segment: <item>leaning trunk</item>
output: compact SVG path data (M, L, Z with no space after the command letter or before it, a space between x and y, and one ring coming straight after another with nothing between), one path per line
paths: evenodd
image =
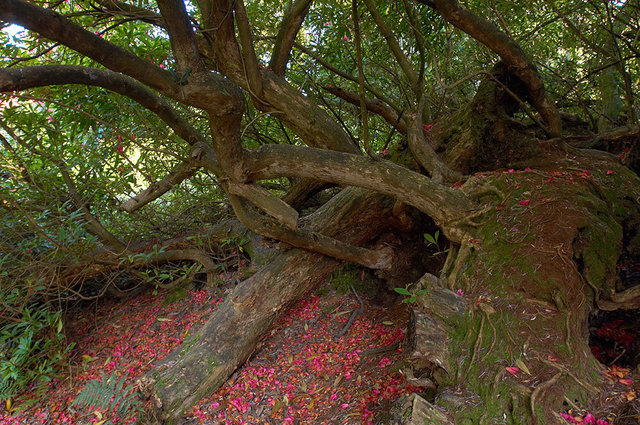
M174 423L200 399L223 384L235 369L248 359L254 350L259 339L269 328L282 310L319 285L332 270L339 265L338 261L319 254L292 248L279 254L276 258L238 286L201 329L143 378L141 384L151 396L158 417L166 423ZM358 189L346 189L315 213L309 221L309 227L324 234L359 246L384 230L384 225L391 213L393 202L387 197Z

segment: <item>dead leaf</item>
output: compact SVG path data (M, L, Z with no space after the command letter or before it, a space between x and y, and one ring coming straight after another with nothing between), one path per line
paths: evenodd
M282 402L278 399L274 399L274 403L271 412L271 418L273 418L279 414L279 413L282 409Z
M531 375L531 373L526 365L521 359L517 359L515 362L516 366L520 369L522 370L529 375Z
M333 386L334 388L338 386L338 385L342 379L342 375L338 375L335 380L334 379Z

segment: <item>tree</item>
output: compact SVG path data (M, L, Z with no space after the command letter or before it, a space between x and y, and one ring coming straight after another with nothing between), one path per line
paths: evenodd
M620 73L630 122L634 126L632 65L637 59L636 41L631 33L636 6L607 1L603 7L568 1L511 6L474 1L474 12L453 0L318 2L295 0L285 5L223 0L140 2L136 5L117 1L42 4L20 0L0 0L0 17L5 27L4 67L0 71L0 91L6 93L0 138L4 146L3 203L7 216L20 213L46 267L37 267L24 253L11 257L12 266L31 265L19 278L36 280L54 276L55 285L75 294L85 282L120 273L144 280L144 267L168 261L194 262L210 276L216 266L203 247L187 241L230 237L239 224L199 225L224 211L209 203L198 212L198 203L225 197L238 220L253 233L282 242L280 253L239 286L192 341L162 362L143 382L163 421L175 422L194 401L222 383L251 353L282 307L307 293L344 259L390 275L402 250L375 241L393 228L401 241L425 226L438 226L451 246L439 277L427 272L419 281L429 291L418 300L455 344L439 355L419 359L431 365L440 391L460 385L483 401L479 406L450 410L456 418L480 421L509 415L515 422L557 422L564 392L573 400L587 401L601 379L582 331L592 308L629 308L638 304L637 289L615 286L615 264L625 235L638 225L638 177L617 163L614 155L579 150L564 131L555 99L573 113L598 111L598 89L607 103L613 86L586 79L575 69L591 67L593 77L612 66ZM588 7L605 10L611 24L599 31L617 48L613 63L591 62L577 57L587 33L569 22L572 17L589 25ZM589 126L567 115L582 128L582 142L619 149L637 134L637 126L616 135L589 136ZM527 363L542 384L529 385L503 372L516 360ZM302 216L312 197L329 186L348 186L311 214ZM547 31L566 36L559 45L539 41ZM168 207L174 214L173 228L167 229L159 214ZM520 173L494 172L520 164L539 170ZM453 290L462 286L479 301L463 301ZM19 25L28 31L11 41L8 24ZM193 214L175 214L187 198ZM122 292L107 280L98 291ZM65 231L66 240L51 231L55 223ZM187 227L189 237L168 238ZM524 273L532 279L526 284L513 280ZM534 58L544 63L544 79ZM254 243L252 260L260 264Z

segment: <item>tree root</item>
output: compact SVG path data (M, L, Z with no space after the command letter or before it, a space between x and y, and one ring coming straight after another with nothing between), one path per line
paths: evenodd
M447 287L451 290L453 290L455 286L457 277L460 272L462 268L466 263L470 255L473 248L473 244L469 241L470 237L466 233L465 236L462 240L454 263L451 271L446 279Z
M598 389L589 384L582 381L563 365L550 361L541 357L538 357L539 360L547 365L552 367L558 370L562 373L572 378L577 383L587 391L594 394L598 393Z
M537 386L533 391L531 395L530 404L531 411L534 423L537 423L537 417L535 409L535 405L536 399L540 393L556 383L563 374L563 372L559 372L547 381Z

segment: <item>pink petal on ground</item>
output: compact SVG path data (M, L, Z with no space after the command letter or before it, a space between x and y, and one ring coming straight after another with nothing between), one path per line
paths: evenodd
M515 375L518 371L519 373L519 368L515 367L506 367L505 369L510 373L513 375Z

